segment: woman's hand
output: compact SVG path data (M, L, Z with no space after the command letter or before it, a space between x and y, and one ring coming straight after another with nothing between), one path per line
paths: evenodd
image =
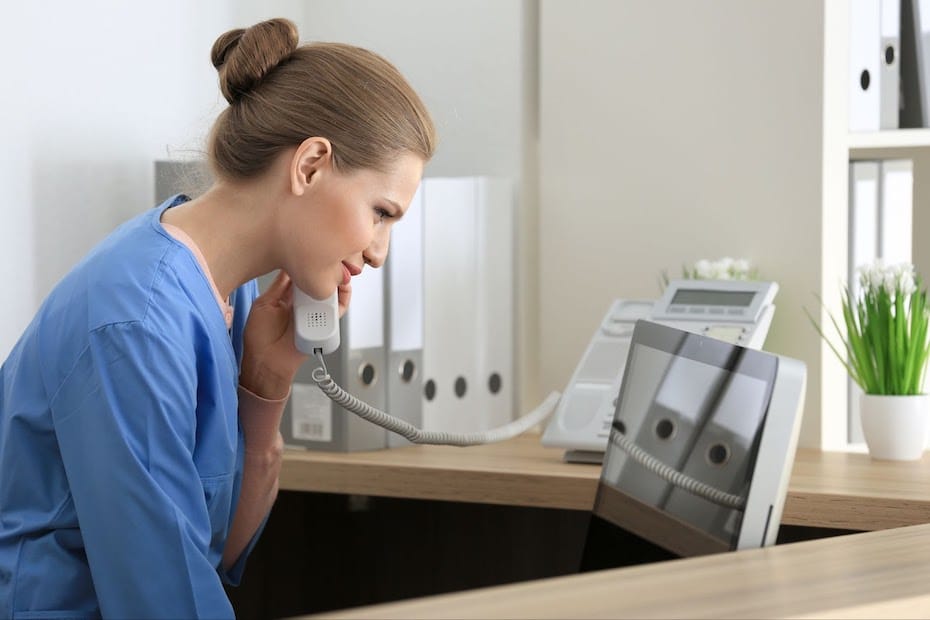
M307 356L298 351L294 342L293 305L293 287L289 275L282 270L267 290L254 301L245 328L240 385L257 395L270 400L278 400L287 396L295 374ZM340 309L342 312L342 295L340 290Z

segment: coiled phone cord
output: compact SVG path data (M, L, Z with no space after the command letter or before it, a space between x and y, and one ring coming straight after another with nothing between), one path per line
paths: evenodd
M626 436L618 432L611 432L610 441L625 452L640 465L674 485L714 503L729 508L740 510L745 509L745 501L743 497L722 491L680 472L651 455Z
M455 433L431 431L425 431L373 407L353 396L337 385L327 371L322 354L318 351L316 355L322 367L313 368L311 377L325 395L338 405L379 426L404 437L413 443L424 444L463 446L477 445L502 441L516 436L546 419L555 408L561 395L557 392L553 392L533 411L503 426L483 432L467 433Z
M554 391L535 410L508 424L488 431L462 434L436 431L425 431L369 405L348 393L337 384L328 373L322 353L317 351L316 356L321 366L313 369L311 377L325 395L338 405L379 426L404 437L415 444L466 446L498 442L517 436L546 419L556 407L561 394ZM674 485L719 505L742 510L745 506L745 500L739 496L724 492L684 474L665 464L643 450L627 437L617 432L611 434L611 441L641 465Z

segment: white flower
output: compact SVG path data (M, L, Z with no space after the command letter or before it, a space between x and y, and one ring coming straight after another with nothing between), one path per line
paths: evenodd
M915 266L910 263L902 263L886 265L882 259L876 259L872 264L862 265L857 268L858 281L863 291L875 293L882 289L890 296L900 295L907 296L917 291Z
M732 268L735 276L740 277L745 277L749 275L750 267L748 260L744 259L738 259L734 261Z
M915 273L915 269L913 265L908 263L901 263L896 266L896 287L899 294L910 295L916 291Z
M720 280L749 279L751 271L751 266L748 260L744 259L734 259L730 257L724 257L714 261L703 259L696 262L690 274L685 270L686 277L692 277L696 279L713 279Z
M714 269L710 261L703 259L696 262L694 266L694 272L697 279L714 279Z

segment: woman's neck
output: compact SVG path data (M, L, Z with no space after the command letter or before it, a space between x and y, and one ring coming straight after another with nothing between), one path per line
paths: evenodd
M205 258L220 294L224 299L243 283L276 269L280 263L272 253L276 245L273 241L275 200L264 184L232 184L219 182L200 197L167 210L162 217L162 221L180 228L196 243Z

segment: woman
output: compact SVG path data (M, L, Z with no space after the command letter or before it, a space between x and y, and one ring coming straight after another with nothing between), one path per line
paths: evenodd
M291 309L293 285L320 299L337 292L343 314L351 298L351 278L366 266L381 267L387 253L390 229L410 203L435 144L434 129L423 103L393 66L371 52L339 44L299 45L295 26L279 18L221 35L211 53L228 106L217 119L210 137L210 160L217 183L196 200L178 196L119 227L54 288L0 370L0 617L225 617L233 614L222 583L236 584L277 493L282 444L278 427L294 374L306 358L294 348ZM255 277L279 269L280 273L268 290L258 298Z

